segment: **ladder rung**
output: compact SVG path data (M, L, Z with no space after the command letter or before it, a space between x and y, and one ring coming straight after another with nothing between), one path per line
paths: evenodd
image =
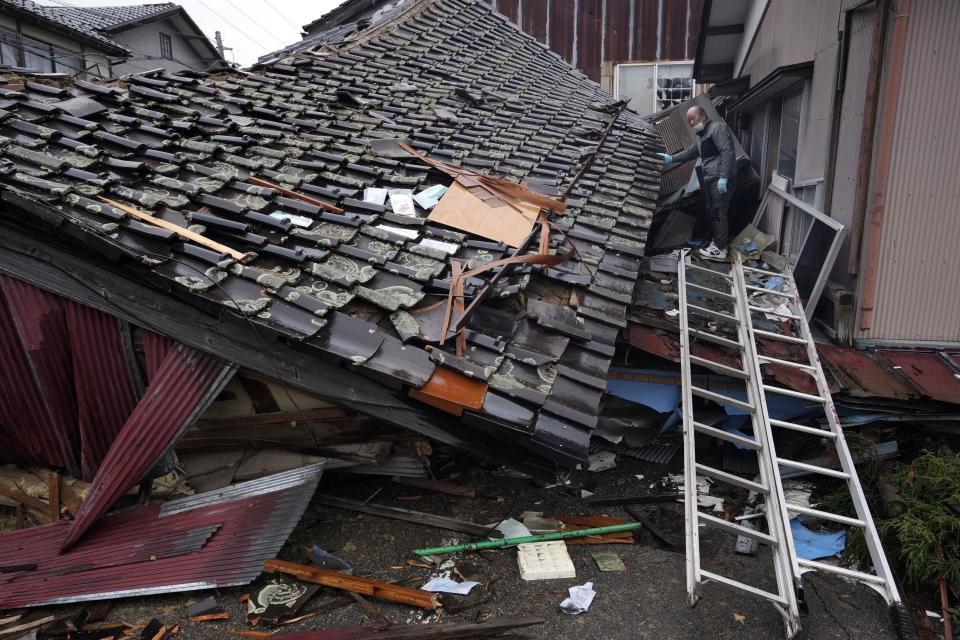
M760 493L765 495L769 494L769 488L760 484L700 463L695 463L696 470L703 475L723 481L729 484Z
M688 330L690 334L702 339L724 346L737 349L742 349L742 343L707 332L690 328Z
M693 426L696 431L708 435L754 450L759 450L760 446L757 441L737 434L728 432L699 422L693 421Z
M737 535L751 538L772 546L779 546L778 540L768 534L733 523L713 516L709 514L697 512L699 519L704 522L715 527Z
M748 305L749 310L753 312L766 314L793 320L801 320L800 316L792 313L785 313L773 310L763 308L752 305Z
M693 264L688 264L690 265L685 265L685 269L690 270L698 271L704 273L729 279L731 278L730 274L716 271L712 269Z
M758 329L754 329L754 334L763 337L795 344L807 344L807 341L801 338Z
M773 364L797 368L802 370L814 376L818 375L816 369L812 366L807 364L790 361L763 355L758 355L757 358L760 364Z
M696 356L691 355L689 359L691 363L707 368L717 373L745 380L749 378L748 374L741 369L734 368L724 364L711 360Z
M833 573L847 578L854 579L881 585L886 585L886 580L879 576L850 569L843 567L817 561L797 558L797 561L800 566L815 570L820 570Z
M809 515L818 518L833 521L851 526L865 527L865 521L815 509L793 505L788 503L786 507L788 511Z
M764 384L763 387L764 391L792 397L822 404L826 402L825 398L818 396L780 387Z
M786 599L780 595L757 588L747 584L701 569L700 574L701 578L714 581L745 593L761 597L783 605L787 604Z
M750 267L745 265L741 265L743 270L762 274L767 275L773 277L777 277L786 278L786 274L761 269L754 267Z
M837 435L831 431L807 426L781 420L774 419L770 419L770 424L774 426L828 438L835 439Z
M806 463L781 458L777 458L778 464L784 466L816 473L827 476L845 479L849 479L851 475L846 472Z
M745 288L752 291L761 292L765 294L770 294L782 297L789 299L794 299L794 294L768 289L764 287L759 287L752 285L745 285Z
M717 319L722 321L734 323L738 322L738 318L734 316L696 305L688 303L687 307L689 311L699 315Z
M690 388L692 393L704 399L750 412L754 412L754 406L739 400L692 385Z
M735 300L735 296L731 293L727 293L708 287L691 282L687 282L687 287L707 294L732 300Z

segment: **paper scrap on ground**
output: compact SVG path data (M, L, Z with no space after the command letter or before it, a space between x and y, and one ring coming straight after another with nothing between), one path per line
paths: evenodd
M448 578L438 577L430 580L420 588L425 591L466 595L480 582L471 581L457 582Z
M528 528L518 521L512 518L510 518L500 522L496 527L496 530L501 532L504 538L526 537L532 535Z
M588 582L583 585L574 586L569 588L569 597L563 600L560 604L561 610L565 613L575 615L586 612L589 608L596 594L593 588L593 582Z

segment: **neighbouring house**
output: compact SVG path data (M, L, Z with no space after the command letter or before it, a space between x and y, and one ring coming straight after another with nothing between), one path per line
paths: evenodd
M722 96L728 122L735 128L765 186L775 172L789 181L793 194L846 226L845 236L830 278L853 294L850 333L859 344L931 346L960 343L960 299L954 274L960 273L960 219L957 215L958 183L953 173L960 132L943 113L952 109L956 58L960 55L960 5L951 0L910 1L906 0L789 2L785 0L705 0L693 76L701 83L715 83L714 96Z
M1 64L36 71L77 75L81 77L113 77L159 68L174 72L183 70L206 71L226 67L227 63L209 40L181 6L171 3L106 7L80 7L60 5L41 5L29 0L1 0L0 35L3 39Z
M692 77L693 61L703 0L486 0L489 5L618 98L631 98L630 108L641 115L657 112L691 97L697 93ZM398 0L349 0L303 28L308 37L371 16L387 7L398 5Z

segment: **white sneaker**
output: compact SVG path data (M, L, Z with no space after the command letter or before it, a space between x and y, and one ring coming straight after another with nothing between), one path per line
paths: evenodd
M699 249L699 255L705 259L722 261L727 259L727 250L718 248L712 241L706 249Z

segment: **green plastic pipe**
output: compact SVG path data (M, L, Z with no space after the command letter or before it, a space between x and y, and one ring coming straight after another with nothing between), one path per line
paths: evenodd
M589 536L624 531L631 531L643 528L643 523L627 523L615 525L562 532L485 541L451 546L413 550L415 554L420 556L450 553L462 551L485 549L517 545L518 544Z

